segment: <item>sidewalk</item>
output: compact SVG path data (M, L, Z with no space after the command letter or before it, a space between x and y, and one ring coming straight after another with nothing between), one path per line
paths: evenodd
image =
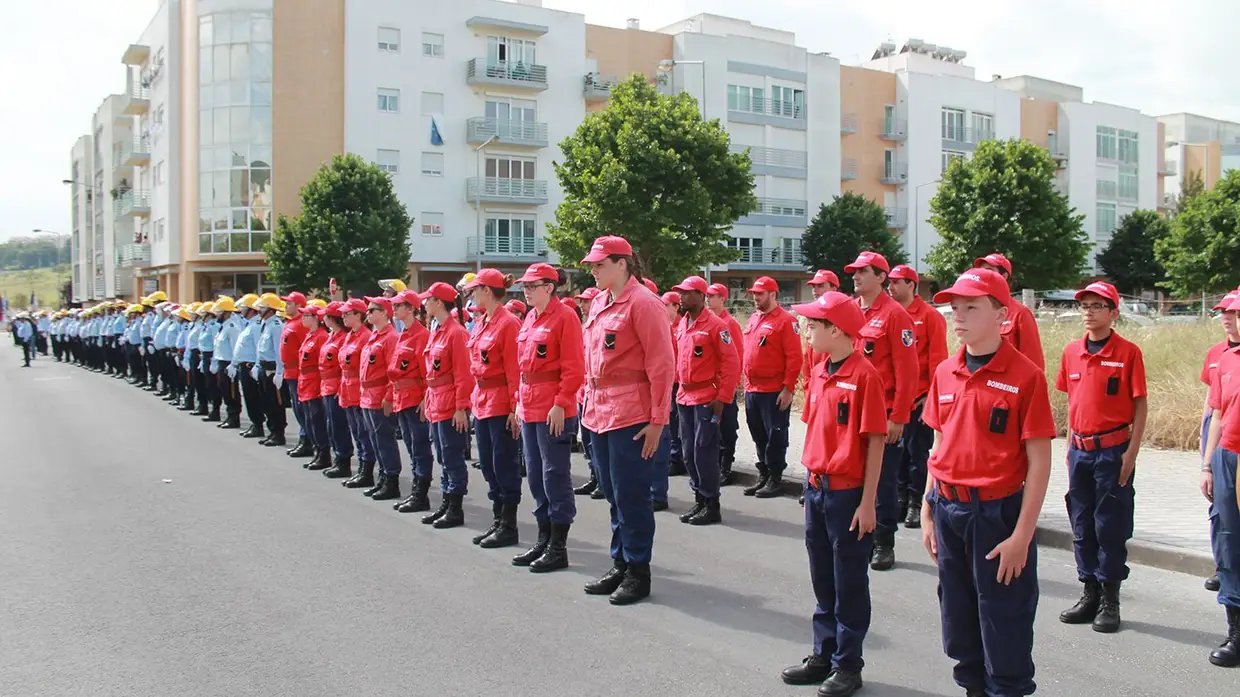
M1195 452L1160 450L1144 448L1139 455L1134 480L1136 491L1136 515L1134 535L1129 544L1130 562L1205 576L1213 573L1214 567L1211 551L1207 513L1208 504L1199 491L1199 455ZM1067 490L1066 442L1060 438L1052 442L1052 474L1039 525L1039 543L1071 550L1072 534L1066 511L1065 498ZM792 496L798 494L806 473L801 462L801 452L805 437L805 426L796 412L792 416L789 436L788 469L785 474L785 485ZM756 478L754 445L748 435L743 407L740 415L741 433L737 447L735 471L749 482ZM728 495L739 492L737 487L730 487Z

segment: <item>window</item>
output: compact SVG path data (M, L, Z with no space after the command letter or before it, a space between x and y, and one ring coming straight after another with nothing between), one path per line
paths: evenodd
M523 179L530 180L535 179L535 161L502 157L500 158L487 158L485 176L489 178L512 179Z
M399 150L383 149L377 150L376 163L380 169L391 174L399 173L399 168L400 154Z
M422 53L424 57L431 57L442 58L444 55L444 36L441 34L426 32L422 32Z
M1100 159L1116 159L1117 155L1117 148L1116 129L1110 127L1098 126L1096 129L1096 141L1097 157Z
M160 242L164 240L166 231L165 219L160 218L155 225L155 241Z
M1117 196L1117 182L1108 180L1100 179L1096 181L1096 197L1101 198L1114 200Z
M533 255L537 253L537 240L535 232L536 222L532 216L513 216L486 219L485 227L484 252L491 253Z
M884 149L884 178L889 179L893 178L895 167L895 151L892 149Z
M1100 247L1104 246L1111 238L1113 233L1117 226L1117 217L1115 204L1109 203L1098 203L1096 209L1096 225L1095 240Z
M487 40L488 46L488 65L498 65L513 64L532 65L536 64L536 41L499 36L488 36ZM429 35L439 37L440 48L442 52L442 35Z
M399 107L400 91L396 89L379 88L378 93L378 107L379 111L389 113L399 113Z
M946 172L952 160L965 159L966 154L958 151L944 150L941 155L941 160L942 172Z
M443 176L444 162L444 157L443 153L435 152L421 152L421 174L425 176L434 176L439 177Z
M443 213L435 212L423 212L421 215L421 234L424 236L442 236L443 232L443 225L444 217Z
M1119 166L1118 181L1118 198L1128 200L1136 200L1138 197L1138 169L1136 165L1124 164ZM1121 147L1123 142L1121 139Z
M764 90L760 88L744 86L728 85L728 110L757 113L764 113Z
M536 102L525 100L502 100L498 101L488 100L485 105L485 118L494 119L501 121L511 121L532 122L536 120Z
M155 185L161 185L165 183L165 166L164 161L160 161L155 165L154 172Z
M1117 143L1118 147L1117 151L1118 159L1122 162L1134 165L1138 163L1138 142L1139 134L1135 132L1119 129L1117 132Z
M400 29L388 27L378 27L378 49L382 51L395 53L399 52L400 42Z
M993 116L986 114L976 112L972 114L973 143L979 143L985 140L990 140L994 138L993 120Z
M772 99L769 112L773 115L791 118L804 118L804 90L789 87L773 86L771 89Z
M965 111L958 109L948 108L944 107L941 113L941 139L963 142L965 141Z
M894 132L895 120L895 105L884 105L883 128L883 133L889 134Z
M426 115L433 115L442 114L444 110L444 96L442 93L422 92L421 97L421 114Z
M163 126L165 119L165 108L163 104L159 104L155 109L151 120L152 124L152 130L157 130Z

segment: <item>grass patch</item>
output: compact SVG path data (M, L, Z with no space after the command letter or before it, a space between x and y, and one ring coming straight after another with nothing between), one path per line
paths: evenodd
M59 286L70 277L68 267L61 267L61 269L47 268L28 270L0 270L0 295L8 298L11 311L26 309L33 288L39 306L45 308L59 308Z

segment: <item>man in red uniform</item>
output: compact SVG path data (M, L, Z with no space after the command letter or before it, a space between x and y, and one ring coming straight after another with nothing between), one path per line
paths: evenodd
M852 274L858 303L867 318L867 325L855 339L855 346L874 366L883 381L888 413L888 425L877 502L878 523L871 569L882 571L891 569L895 563L895 535L899 521L899 505L896 481L896 474L903 459L904 449L901 439L909 421L917 385L918 366L912 320L904 309L885 292L890 268L888 261L877 252L863 251L854 262L845 267L845 272Z
M287 296L281 297L285 304L285 313L288 318L282 329L280 349L281 359L284 369L283 377L299 429L297 445L287 451L288 456L297 458L314 455L315 450L314 445L307 432L306 416L302 407L297 384L300 374L299 358L301 345L309 331L300 318L301 309L307 306L306 295L294 290Z
M681 522L699 526L720 523L720 421L726 405L734 400L740 373L740 365L732 336L725 321L706 308L707 282L699 276L690 276L672 289L681 294L682 315L675 332L676 363L676 382L679 386L676 402L686 467L695 496L695 506L680 517Z
M748 292L753 295L756 312L750 315L745 331L743 353L745 362L743 369L747 426L756 448L759 479L755 484L743 490L744 495L773 499L781 494L782 474L786 467L790 410L802 366L801 343L798 320L778 305L778 284L766 276L758 278Z
M721 431L720 476L721 486L726 486L732 482L736 447L739 429L739 399L743 396L738 387L737 398L726 404L721 419ZM708 286L706 300L709 311L722 319L726 325L733 340L731 345L737 352L740 366L744 367L743 336L739 323L727 310L726 303L729 293L727 287L722 284L716 283Z
M1074 548L1079 579L1085 587L1079 603L1059 616L1062 623L1081 624L1092 622L1094 631L1111 634L1120 628L1119 596L1121 583L1128 575L1126 543L1133 533L1135 494L1131 482L1146 423L1147 407L1145 371L1141 349L1112 330L1112 324L1119 316L1119 294L1111 284L1098 281L1075 293L1087 335L1065 346L1055 388L1068 394L1069 416L1069 484L1067 507L1074 534Z
M1015 299L1009 298L1008 316L1003 328L1003 335L1022 353L1041 369L1045 371L1045 358L1042 348L1038 326L1030 309ZM992 253L975 260L974 267L988 269L1000 274L1006 280L1010 279L1012 272L1012 264L1003 254Z
M1044 373L1001 335L1011 299L1005 278L991 270L977 269L964 272L952 287L935 295L935 303L951 302L953 328L964 346L960 353L940 364L931 383L922 420L938 433L928 466L930 477L922 519L923 544L937 564L944 650L955 662L954 679L972 697L1029 695L1034 692L1033 629L1038 599L1036 527L1049 480L1051 440L1056 434Z
M1212 308L1219 313L1219 319L1225 333L1226 338L1210 348L1207 352L1200 375L1201 382L1207 385L1209 391L1213 376L1223 352L1240 345L1240 333L1237 329L1236 312L1228 310L1229 305L1240 296L1240 290L1228 293ZM1200 442L1200 450L1204 457L1212 413L1209 403L1209 393L1208 392L1202 420ZM1220 587L1217 571L1205 580L1205 587L1208 591L1217 593ZM1208 515L1211 522L1211 538L1213 543L1216 534L1214 518L1211 505ZM1218 562L1216 557L1216 568Z
M898 265L890 271L888 291L892 298L902 306L912 319L914 330L914 343L918 359L918 380L912 412L903 436L904 449L902 462L897 472L897 483L900 506L900 517L908 528L919 528L921 503L925 493L926 464L933 441L933 432L920 420L931 377L941 362L947 358L946 321L936 309L918 296L919 277L916 271L907 265Z

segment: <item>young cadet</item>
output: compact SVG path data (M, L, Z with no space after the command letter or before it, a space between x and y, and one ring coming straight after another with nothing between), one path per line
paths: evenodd
M811 579L817 603L813 617L813 652L799 665L785 669L780 677L788 684L822 683L817 694L828 697L849 696L861 688L862 650L871 619L868 567L876 522L876 496L887 429L886 405L883 382L875 369L852 345L867 322L862 311L848 296L828 290L812 303L792 306L795 313L808 319L807 336L810 347L828 357L811 375L802 420L808 423L802 461L807 470L805 517L805 534Z
M903 435L903 458L897 473L897 482L900 506L900 517L908 528L918 528L920 524L920 511L925 492L926 464L933 441L933 432L920 420L931 376L948 354L945 319L935 308L918 296L919 277L916 271L907 265L898 265L890 272L888 292L904 308L913 322L915 346L918 360L918 381L910 419Z
M1060 621L1069 624L1093 623L1093 630L1104 633L1117 632L1120 626L1119 595L1121 582L1128 577L1126 541L1132 536L1135 493L1131 482L1145 426L1147 411L1145 371L1141 349L1113 331L1112 324L1118 317L1119 294L1111 284L1098 281L1075 293L1087 335L1065 346L1055 387L1069 396L1069 488L1066 505L1073 530L1078 577L1085 587L1076 605L1060 614Z
M1023 304L1013 298L1009 300L1008 315L1003 328L1004 338L1012 342L1015 347L1041 369L1045 371L1045 358L1042 348L1038 326L1031 310ZM991 253L974 261L974 267L992 270L1000 274L1007 282L1012 274L1012 264L1003 254Z
M895 535L899 519L899 507L896 474L904 455L901 439L909 421L917 385L917 362L913 324L907 312L884 291L890 271L889 263L882 255L865 250L843 270L853 275L856 300L867 317L867 325L854 340L854 344L875 367L883 381L889 422L877 499L878 522L871 568L881 571L890 570L895 565Z
M301 347L310 329L300 316L302 309L307 307L307 298L300 292L294 291L281 298L288 321L283 326L280 338L279 351L284 372L283 381L287 388L293 413L298 426L298 442L285 453L291 457L298 458L315 455L315 445L312 438L312 429L308 422L299 396L298 381L300 377L300 363Z
M1240 332L1237 328L1236 313L1227 309L1231 302L1240 296L1240 290L1227 293L1212 309L1219 312L1219 319L1225 334L1225 339L1212 346L1207 352L1200 375L1200 381L1207 385L1207 396L1201 426L1200 448L1203 458L1207 443L1209 426L1211 422L1212 410L1209 405L1209 391L1214 373L1217 368L1219 359L1224 351L1240 345ZM1217 592L1220 586L1217 570L1218 560L1216 556L1216 572L1205 580L1205 588L1211 592ZM1207 511L1211 526L1210 532L1212 544L1216 534L1212 504Z
M680 517L681 522L699 526L720 523L720 422L726 405L734 400L740 373L740 364L728 326L722 319L706 308L707 283L701 276L690 276L673 288L681 297L682 316L676 327L674 341L676 360L675 381L680 386L675 399L686 467L695 496L695 505Z
M739 403L737 398L726 404L721 419L721 450L719 458L721 477L721 486L726 486L732 482L736 447L739 431ZM739 324L726 308L726 303L729 293L728 288L721 283L709 284L706 297L708 310L724 321L733 340L731 344L738 353L739 366L744 370L743 335Z
M759 478L755 484L743 490L744 495L762 498L773 498L781 495L782 475L786 467L790 410L802 367L801 344L798 320L778 304L778 285L773 279L764 276L757 279L748 291L752 295L756 311L750 315L744 337L743 357L745 361L742 372L746 392L745 399L747 426L756 449Z
M840 284L838 276L831 270L819 269L807 283L811 290L812 298L819 299L824 293L839 290ZM803 360L802 375L804 382L808 385L811 369L825 360L825 356L815 352L807 345L803 352Z
M930 476L922 519L923 544L937 564L944 651L956 661L954 678L970 697L1024 696L1034 693L1033 628L1038 601L1037 552L1034 535L1049 480L1051 439L1056 435L1044 373L1001 335L1011 299L1005 278L991 270L976 269L963 273L952 287L935 295L935 303L951 302L953 329L963 345L961 352L939 365L931 383L922 420L937 433L928 467Z

